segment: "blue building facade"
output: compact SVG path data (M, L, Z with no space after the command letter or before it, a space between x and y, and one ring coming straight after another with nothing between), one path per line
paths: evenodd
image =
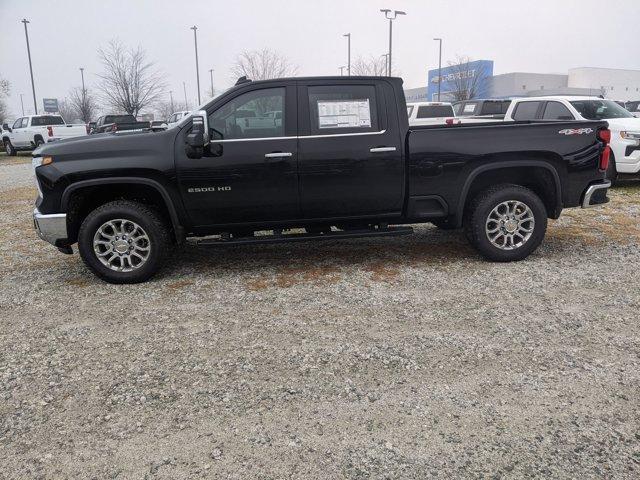
M476 98L487 98L490 94L491 84L491 80L493 73L494 62L490 60L478 60L467 63L466 70L462 69L460 65L443 67L441 71L441 101L450 101L455 100L450 93L458 90L458 86L469 87L475 83L476 94L473 96ZM438 87L439 71L437 68L428 71L427 97L429 101L438 101Z

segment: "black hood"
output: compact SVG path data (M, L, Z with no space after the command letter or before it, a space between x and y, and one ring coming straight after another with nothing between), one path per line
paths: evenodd
M108 156L114 156L120 153L159 151L166 152L166 148L171 148L178 130L173 128L165 131L155 132L150 131L136 132L124 132L95 134L52 142L43 145L33 151L33 156L52 156L62 158L96 158Z

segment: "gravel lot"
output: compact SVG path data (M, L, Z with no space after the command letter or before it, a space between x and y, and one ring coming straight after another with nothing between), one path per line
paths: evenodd
M13 159L0 156L0 478L306 478L640 478L640 273L640 184L628 183L612 192L612 203L600 209L566 211L559 221L551 222L545 244L530 259L516 264L494 264L483 262L457 234L421 225L412 237L209 250L188 244L151 283L117 287L99 281L85 269L77 254L66 257L35 237L29 217L35 195L28 157Z

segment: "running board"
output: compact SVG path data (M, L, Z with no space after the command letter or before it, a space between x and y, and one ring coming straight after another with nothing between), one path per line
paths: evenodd
M270 235L234 238L228 239L204 239L196 241L198 245L207 246L228 246L281 243L288 242L299 242L317 240L336 240L369 237L376 237L395 236L412 234L414 231L412 227L390 227L382 229L353 230L349 231L339 231L315 234L304 233L302 234L292 234Z

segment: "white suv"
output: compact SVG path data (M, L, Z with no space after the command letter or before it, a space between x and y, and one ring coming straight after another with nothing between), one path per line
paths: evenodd
M606 120L609 124L611 139L612 161L606 176L614 181L618 173L631 174L640 174L640 118L636 118L628 111L613 101L596 97L549 96L550 97L531 97L514 99L511 104L505 116L505 121L526 121L543 120L547 121L598 120Z
M407 111L409 123L411 125L441 125L446 123L447 119L456 118L452 104L445 102L416 102L414 103L407 103Z

